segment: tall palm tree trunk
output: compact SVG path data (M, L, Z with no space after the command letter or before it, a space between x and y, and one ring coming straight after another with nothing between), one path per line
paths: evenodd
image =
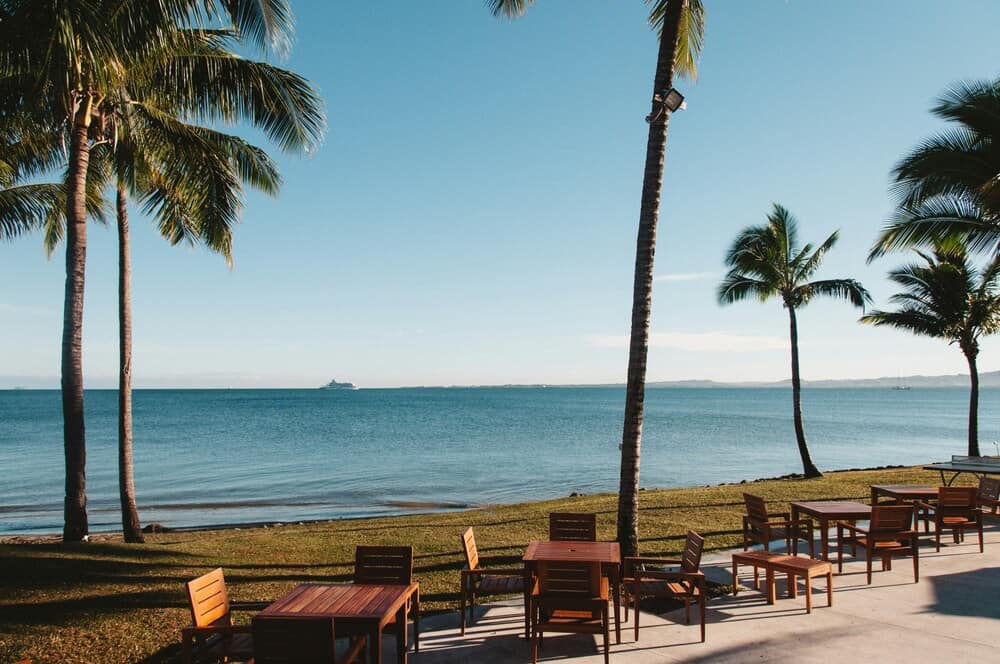
M980 452L978 440L978 412L979 390L979 379L977 365L977 351L968 351L966 356L970 372L970 396L969 411L968 434L968 456L980 456Z
M810 478L823 477L821 473L812 461L805 435L802 417L801 398L801 385L799 365L797 320L794 307L788 306L790 325L791 363L793 410L793 418L796 437L805 477Z
M669 113L663 111L649 126L637 241L626 397L621 452L617 537L623 556L635 556L638 552L638 515L639 469L653 280L655 247ZM653 89L654 95L672 86L679 35L680 18L687 0L671 0L667 6L660 43ZM656 114L659 105L654 101L651 113Z
M116 201L119 247L119 331L120 341L119 410L119 448L118 452L120 497L124 540L128 543L144 543L136 505L133 472L132 443L132 327L130 281L130 242L126 192L123 184L119 181Z
M84 541L89 533L86 506L84 397L82 366L82 333L87 232L86 181L89 162L88 130L90 119L90 98L81 102L72 119L67 185L66 254L66 273L61 368L61 383L64 426L64 449L66 470L63 541L68 542Z

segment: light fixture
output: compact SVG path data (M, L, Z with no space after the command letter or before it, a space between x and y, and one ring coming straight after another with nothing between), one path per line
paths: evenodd
M658 104L658 108L652 113L646 117L647 123L651 123L659 118L664 112L675 112L679 110L687 109L684 100L684 96L676 89L672 87L655 94L653 99L654 103Z

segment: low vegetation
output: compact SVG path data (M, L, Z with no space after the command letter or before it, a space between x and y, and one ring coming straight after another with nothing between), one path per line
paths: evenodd
M218 566L224 567L233 602L273 600L300 582L347 582L352 568L354 547L359 544L414 545L415 573L420 584L424 611L448 611L457 609L458 571L463 564L458 539L465 526L474 525L482 555L517 564L528 540L547 538L547 516L550 511L598 512L599 539L615 540L617 501L613 493L533 503L489 507L462 512L207 531L153 534L141 545L125 545L119 536L106 535L86 544L66 545L53 540L0 543L0 663L30 659L36 662L179 662L179 629L190 621L182 585L185 581ZM711 549L728 549L741 544L742 493L747 490L765 496L777 510L798 499L868 499L870 484L938 484L937 474L915 468L835 472L816 479L775 479L742 484L641 491L640 549L643 554L679 553L688 527L704 534Z

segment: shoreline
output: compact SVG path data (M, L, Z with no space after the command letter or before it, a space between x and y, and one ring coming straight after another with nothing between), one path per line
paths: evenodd
M191 526L170 527L154 522L146 524L143 528L144 534L171 534L252 530L333 523L348 523L354 521L378 519L400 519L419 515L450 514L493 508L535 504L564 499L603 495L615 495L616 491L603 494L585 494L574 492L567 496L513 503L474 504L437 503L413 501L387 501L384 505L423 507L429 508L409 512L376 516L347 516L335 518L294 519L286 520L264 520L240 523L222 523ZM807 480L801 473L791 473L780 476L768 477L705 485L688 485L672 487L641 487L639 492L731 487L766 482ZM33 533L0 536L0 545L51 544L62 544L62 536L58 533ZM919 468L923 465L911 466L899 464L856 468L844 468L823 471L824 475L831 474ZM121 538L121 530L91 532L87 543L110 542ZM253 506L256 500L243 503L232 503L229 507Z

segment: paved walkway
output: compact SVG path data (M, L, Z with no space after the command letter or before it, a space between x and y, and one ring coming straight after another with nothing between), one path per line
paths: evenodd
M942 543L941 553L934 552L933 539L925 536L920 558L920 582L914 585L909 558L895 559L892 571L875 571L871 587L865 584L865 564L845 557L844 574L834 576L834 607L826 608L825 579L814 579L813 614L806 614L803 593L796 600L784 596L784 575L779 575L777 604L768 605L763 594L750 588L734 596L713 598L707 605L707 643L700 643L698 624L683 625L683 609L662 616L643 613L639 642L634 641L631 621L622 627L622 644L615 645L612 627L611 661L634 663L659 662L719 662L780 661L794 659L797 663L830 662L832 654L845 661L913 662L930 661L961 662L998 661L1000 650L1000 520L988 517L985 554L979 554L976 534L968 533L964 544ZM447 614L422 620L421 651L409 659L415 664L529 662L529 646L521 637L523 615L520 600L486 605L464 638L457 633L458 614ZM571 658L581 664L603 662L598 640L591 636L547 634L540 655L541 662ZM731 584L731 564L727 554L706 555L702 567L712 580ZM741 567L742 586L753 586L751 569Z

